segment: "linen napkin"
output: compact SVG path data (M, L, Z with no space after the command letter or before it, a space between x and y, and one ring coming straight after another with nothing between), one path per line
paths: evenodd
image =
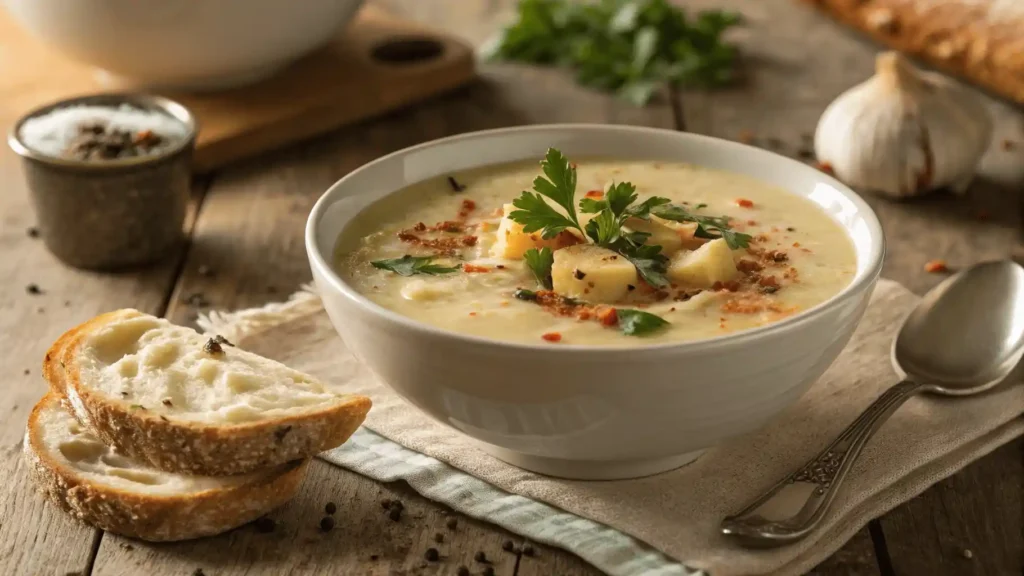
M924 491L927 487L1024 432L1024 391L1020 368L1007 383L982 396L958 399L917 396L901 407L867 445L820 529L801 542L773 550L746 550L718 534L718 523L817 453L887 387L898 381L888 357L892 339L918 298L893 281L880 280L858 330L834 364L799 402L764 428L710 450L693 463L674 471L636 480L592 482L553 479L510 466L478 450L470 439L432 420L394 394L348 353L311 289L294 295L289 302L229 314L215 313L199 320L205 330L222 334L246 348L315 375L345 391L369 395L375 403L363 427L348 443L320 457L382 482L403 479L424 496L537 541L565 548L607 573L617 576L707 573L713 576L802 574L832 554L869 521Z

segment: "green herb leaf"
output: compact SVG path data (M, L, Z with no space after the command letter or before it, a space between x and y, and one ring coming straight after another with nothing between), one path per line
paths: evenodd
M619 247L619 252L636 267L639 274L644 281L655 288L664 288L670 284L665 275L668 259L661 253L661 247L645 245L637 246L626 245Z
M643 336L657 331L662 329L671 323L658 316L644 311L633 309L616 309L616 312L620 329L624 334L634 336Z
M541 164L543 172L547 178L538 177L533 181L534 193L524 191L520 197L513 201L513 205L519 209L508 214L510 219L524 226L524 231L528 233L542 231L543 238L551 238L567 228L575 228L583 232L576 215L574 198L577 179L576 170L558 149L550 148ZM565 215L559 212L542 198L547 197L565 210Z
M575 222L575 214L574 197L577 181L576 170L559 150L553 148L549 148L544 159L541 163L542 169L548 180L541 177L536 178L534 182L534 189L541 194L553 200L567 212Z
M578 83L598 89L614 92L637 105L645 105L660 86L667 84L684 84L703 87L714 87L730 82L736 73L737 49L723 41L723 33L740 23L740 17L732 12L709 11L690 17L669 0L598 0L587 2L572 0L518 0L518 20L486 44L485 53L490 58L566 67L574 70Z
M619 239L621 226L620 220L613 214L611 209L607 207L596 216L589 221L586 226L586 233L598 246L609 247Z
M370 262L373 266L379 269L389 270L402 276L410 276L418 274L433 275L438 275L456 272L461 269L459 266L453 267L448 267L432 264L433 257L417 257L405 255L400 258L394 259L381 260Z
M546 239L551 238L568 228L578 227L574 222L556 210L538 194L524 191L521 196L513 201L513 206L519 209L511 212L508 216L511 220L523 225L525 232L530 233L538 231L542 231L542 237Z
M625 211L628 206L637 200L636 188L631 182L620 182L612 185L605 196L605 200L606 204L611 210L616 217L621 216Z
M627 216L648 220L650 215L651 210L659 206L667 204L671 202L668 198L660 197L652 197L637 205L628 207L625 212Z
M598 213L608 205L605 200L598 200L591 198L585 198L580 199L579 207L581 212L586 213Z
M541 286L549 290L553 288L551 273L553 262L553 253L549 247L544 247L539 250L535 249L529 249L524 254L524 260Z
M695 233L696 237L712 239L723 238L731 249L746 248L753 236L731 230L728 217L719 217L698 215L694 214L684 206L669 204L658 206L652 210L652 214L665 219L680 222L693 222L699 224Z

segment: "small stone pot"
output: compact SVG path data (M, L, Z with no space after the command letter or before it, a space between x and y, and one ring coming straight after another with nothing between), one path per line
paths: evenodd
M8 137L9 146L21 157L40 232L48 250L65 263L73 267L95 270L114 270L154 263L175 250L184 240L183 226L190 194L191 162L198 128L194 116L185 106L163 97L138 94L104 94L63 100L32 111L17 122ZM91 161L48 155L28 147L20 136L21 126L27 119L45 114L53 110L74 105L118 106L123 104L163 114L182 123L186 129L186 135L166 149L151 155L100 161Z

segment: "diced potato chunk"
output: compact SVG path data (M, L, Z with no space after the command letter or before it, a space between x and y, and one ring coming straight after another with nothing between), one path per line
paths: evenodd
M552 269L553 288L558 294L595 303L614 303L622 300L638 282L638 276L635 267L623 257L610 250L589 244L579 244L555 251Z
M662 247L662 254L669 256L675 253L682 247L683 239L679 231L662 223L661 219L644 220L639 218L630 218L625 223L626 227L633 231L647 233L651 235L644 243L648 245L657 245Z
M517 209L510 203L503 206L503 216L496 231L495 241L491 248L491 255L495 257L517 260L522 259L525 252L533 248L549 247L554 250L575 244L580 241L576 236L566 230L550 239L544 239L539 231L531 233L524 233L522 225L508 218L509 214Z
M695 250L708 242L708 239L700 238L696 237L697 224L692 222L679 222L652 217L652 220L661 224L675 231L681 240L681 248L688 250Z
M736 275L737 271L731 250L725 240L719 238L708 242L696 250L680 252L674 255L670 261L667 272L668 278L674 282L702 288L709 288L717 282L725 282L730 280Z

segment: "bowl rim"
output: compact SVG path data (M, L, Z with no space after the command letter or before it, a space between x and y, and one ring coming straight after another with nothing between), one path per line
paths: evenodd
M469 132L433 140L392 152L365 164L342 177L329 187L316 202L307 218L305 237L307 255L315 272L346 298L370 313L387 321L422 335L450 339L468 345L483 346L537 354L558 354L563 355L600 353L618 358L622 355L661 351L702 352L723 346L739 345L772 335L790 332L824 315L874 284L880 275L886 249L884 232L875 212L855 191L831 176L801 162L764 149L720 138L663 128L585 123L552 123L500 128ZM364 170L443 143L447 144L501 136L506 134L546 130L607 131L670 134L680 138L709 142L750 153L765 155L791 169L813 171L820 180L832 186L857 206L858 211L867 222L872 245L867 264L848 285L828 299L791 317L754 328L709 338L636 345L540 344L501 340L457 332L424 323L385 308L360 294L339 276L318 248L317 235L325 210L336 202L346 182Z
M22 158L39 162L52 166L90 172L105 172L157 163L194 146L199 130L199 124L193 112L186 106L172 99L154 94L131 92L107 92L61 99L39 106L23 114L9 131L7 139L9 147ZM67 107L84 105L107 106L115 106L126 104L145 110L159 112L173 119L185 127L186 133L180 140L157 154L98 161L92 161L54 156L39 151L27 145L21 138L21 127L30 119Z

